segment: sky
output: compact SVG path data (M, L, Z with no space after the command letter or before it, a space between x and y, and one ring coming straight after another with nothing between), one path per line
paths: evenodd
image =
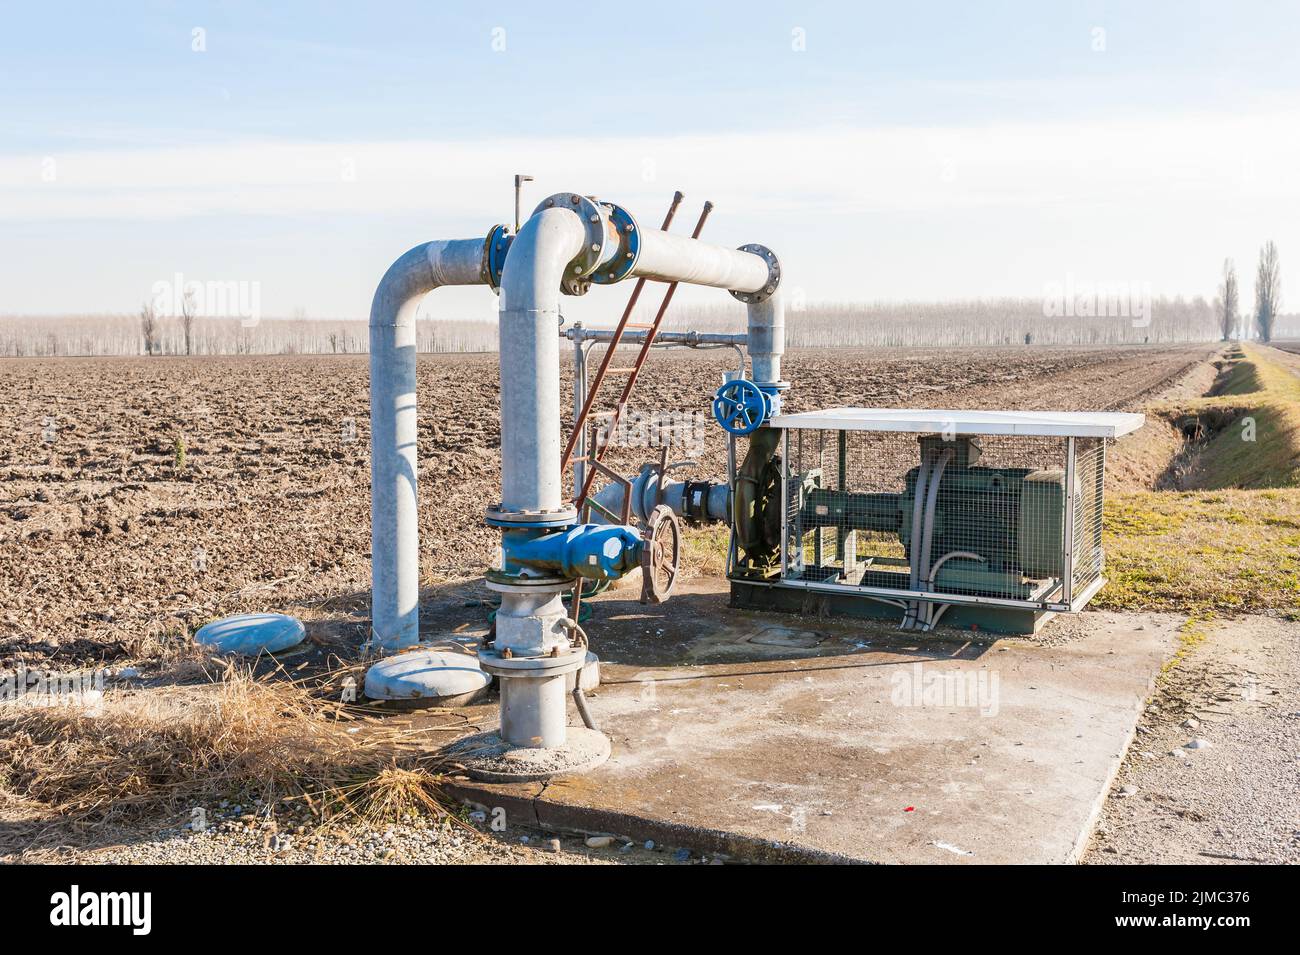
M1284 310L1300 306L1300 4L1263 2L787 3L656 3L548 12L541 3L67 3L0 0L0 315L130 312L172 279L254 285L263 315L365 318L377 279L401 252L427 239L476 237L513 216L512 175L529 173L525 210L555 192L576 191L619 202L646 224L657 225L675 188L688 196L677 227L688 229L704 199L717 205L703 238L728 246L758 241L779 253L786 286L806 303L1034 296L1065 283L1144 283L1157 295L1214 296L1224 258L1236 260L1247 309L1260 245L1274 239L1280 248ZM497 302L485 289L453 289L430 295L425 315L492 318ZM626 293L600 288L564 303L566 316L613 322ZM725 293L701 289L680 292L679 301L722 304Z

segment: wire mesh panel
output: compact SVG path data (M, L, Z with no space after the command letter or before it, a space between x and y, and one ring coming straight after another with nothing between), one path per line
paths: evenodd
M1074 513L1072 598L1076 599L1085 594L1091 586L1100 582L1104 571L1104 555L1102 543L1103 494L1105 462L1105 441L1101 439L1076 439L1074 471L1077 491Z
M975 436L800 428L786 432L784 581L926 594L933 600L952 598L957 602L1012 602L1040 606L1080 595L1102 576L1101 510L1104 440L1017 435ZM1073 473L1073 490L1067 494L1068 474Z

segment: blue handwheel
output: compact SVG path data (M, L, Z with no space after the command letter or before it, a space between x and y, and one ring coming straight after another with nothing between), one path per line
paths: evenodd
M746 379L736 379L723 384L715 394L712 407L714 418L728 433L735 435L747 435L758 429L767 417L770 409L770 400L755 383Z

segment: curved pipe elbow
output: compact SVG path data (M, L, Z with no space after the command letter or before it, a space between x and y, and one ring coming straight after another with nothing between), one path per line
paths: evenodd
M392 264L376 288L370 315L370 380L372 564L372 639L381 649L392 650L418 642L418 580L419 560L416 434L416 314L423 295L442 285L468 285L484 283L483 267L486 239L427 242L408 251Z
M425 242L409 250L393 262L380 281L372 301L369 322L370 328L413 325L416 309L422 296L442 286L486 284L487 238Z

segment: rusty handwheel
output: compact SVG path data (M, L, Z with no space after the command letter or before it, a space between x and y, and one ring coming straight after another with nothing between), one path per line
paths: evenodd
M680 564L681 546L681 529L677 517L667 505L659 504L650 512L643 535L643 545L641 558L642 574L642 603L660 603L670 595L677 579Z

